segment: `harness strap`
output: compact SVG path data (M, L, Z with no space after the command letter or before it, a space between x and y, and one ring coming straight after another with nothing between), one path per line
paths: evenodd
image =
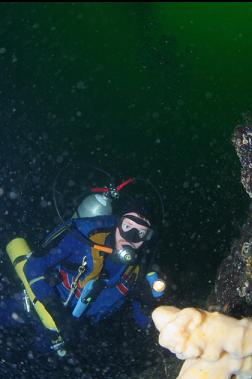
M31 286L35 283L41 280L44 280L45 278L45 276L41 276L36 278L35 278L30 281L29 282L30 287Z
M71 289L66 300L63 304L66 307L74 294L78 287L78 283L81 276L86 270L87 266L87 258L88 257L84 256L81 264L78 269L78 273L77 275L71 284Z
M69 221L67 221L53 232L50 233L46 238L41 245L44 248L48 245L55 239L65 232L70 229L71 225L71 222Z
M23 261L27 259L27 255L22 255L18 257L13 261L13 266L16 267L16 265Z
M74 272L78 271L78 270L80 266L79 264L68 261L62 261L60 264L60 268L62 268L64 270L68 270Z

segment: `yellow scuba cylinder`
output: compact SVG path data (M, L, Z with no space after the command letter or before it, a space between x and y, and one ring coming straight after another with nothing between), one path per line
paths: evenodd
M17 274L21 280L26 290L27 294L33 305L38 315L44 326L48 329L59 333L59 331L55 324L54 320L41 302L37 300L28 282L24 272L24 266L26 262L31 251L25 239L23 238L15 238L8 243L6 247L6 251L14 267Z

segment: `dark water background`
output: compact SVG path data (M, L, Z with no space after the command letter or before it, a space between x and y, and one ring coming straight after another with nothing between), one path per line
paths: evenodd
M1 274L1 300L5 300L19 285L5 255L5 245L13 236L23 234L33 244L60 221L53 205L52 188L55 177L62 168L71 165L64 170L60 180L59 204L63 213L73 208L73 196L79 196L80 188L93 182L104 185L104 178L95 176L77 167L86 162L108 171L120 182L129 177L140 176L150 180L160 190L165 206L165 219L157 260L176 286L174 297L176 304L200 305L211 290L219 263L228 252L233 238L239 236L239 227L246 217L249 200L240 183L240 167L230 140L234 128L251 111L252 3L172 3L20 3L0 3L0 147L0 216L2 269ZM166 377L162 355L154 343L158 339L126 331L136 343L136 351L128 339L122 338L120 322L115 320L116 335L121 336L119 357L116 341L107 341L104 330L92 335L94 348L79 356L80 363L68 362L63 365L48 357L41 357L41 365L27 357L25 348L17 350L16 338L9 332L9 355L2 364L3 376L33 377L34 371L43 379L49 369L53 377L69 377L71 371L78 377L116 379L142 377L151 378L151 366L155 376L174 378L178 372L173 362ZM105 358L98 353L101 335L104 344ZM6 334L2 341L3 357L6 350ZM20 331L29 339L29 331ZM15 360L18 366L11 366Z

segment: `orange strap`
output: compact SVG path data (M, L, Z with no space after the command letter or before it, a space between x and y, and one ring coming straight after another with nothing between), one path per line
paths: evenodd
M110 254L114 251L113 250L112 248L101 245L94 244L93 247L94 248L100 251L102 251L106 253Z

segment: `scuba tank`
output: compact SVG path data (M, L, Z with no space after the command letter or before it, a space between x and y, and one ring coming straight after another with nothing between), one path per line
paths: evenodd
M112 213L112 198L105 195L96 194L92 194L88 196L81 202L81 203L74 214L73 214L72 218L79 218L90 217L107 215L111 215Z
M90 217L108 215L112 215L112 199L119 199L119 191L129 184L134 183L134 179L131 178L116 187L111 184L107 187L102 188L98 187L91 189L92 194L84 198L80 205L78 207L72 218L80 217L81 218L86 217Z
M66 355L66 351L64 348L64 342L56 325L52 317L41 302L37 300L35 295L33 292L24 272L24 266L27 260L32 253L30 248L24 238L15 238L8 243L6 247L6 251L15 270L24 287L23 294L23 298L26 310L30 313L30 303L32 304L37 314L45 328L49 330L50 332L54 332L57 337L56 339L51 341L52 342L51 349L55 350L58 356L62 357Z
M51 331L59 332L53 320L41 302L37 300L24 273L24 266L28 258L31 253L31 250L27 243L25 239L21 238L15 238L8 243L6 247L6 251L13 265L18 276L22 282L26 291L26 294L33 305L41 321L45 327ZM28 299L25 300L28 302Z

